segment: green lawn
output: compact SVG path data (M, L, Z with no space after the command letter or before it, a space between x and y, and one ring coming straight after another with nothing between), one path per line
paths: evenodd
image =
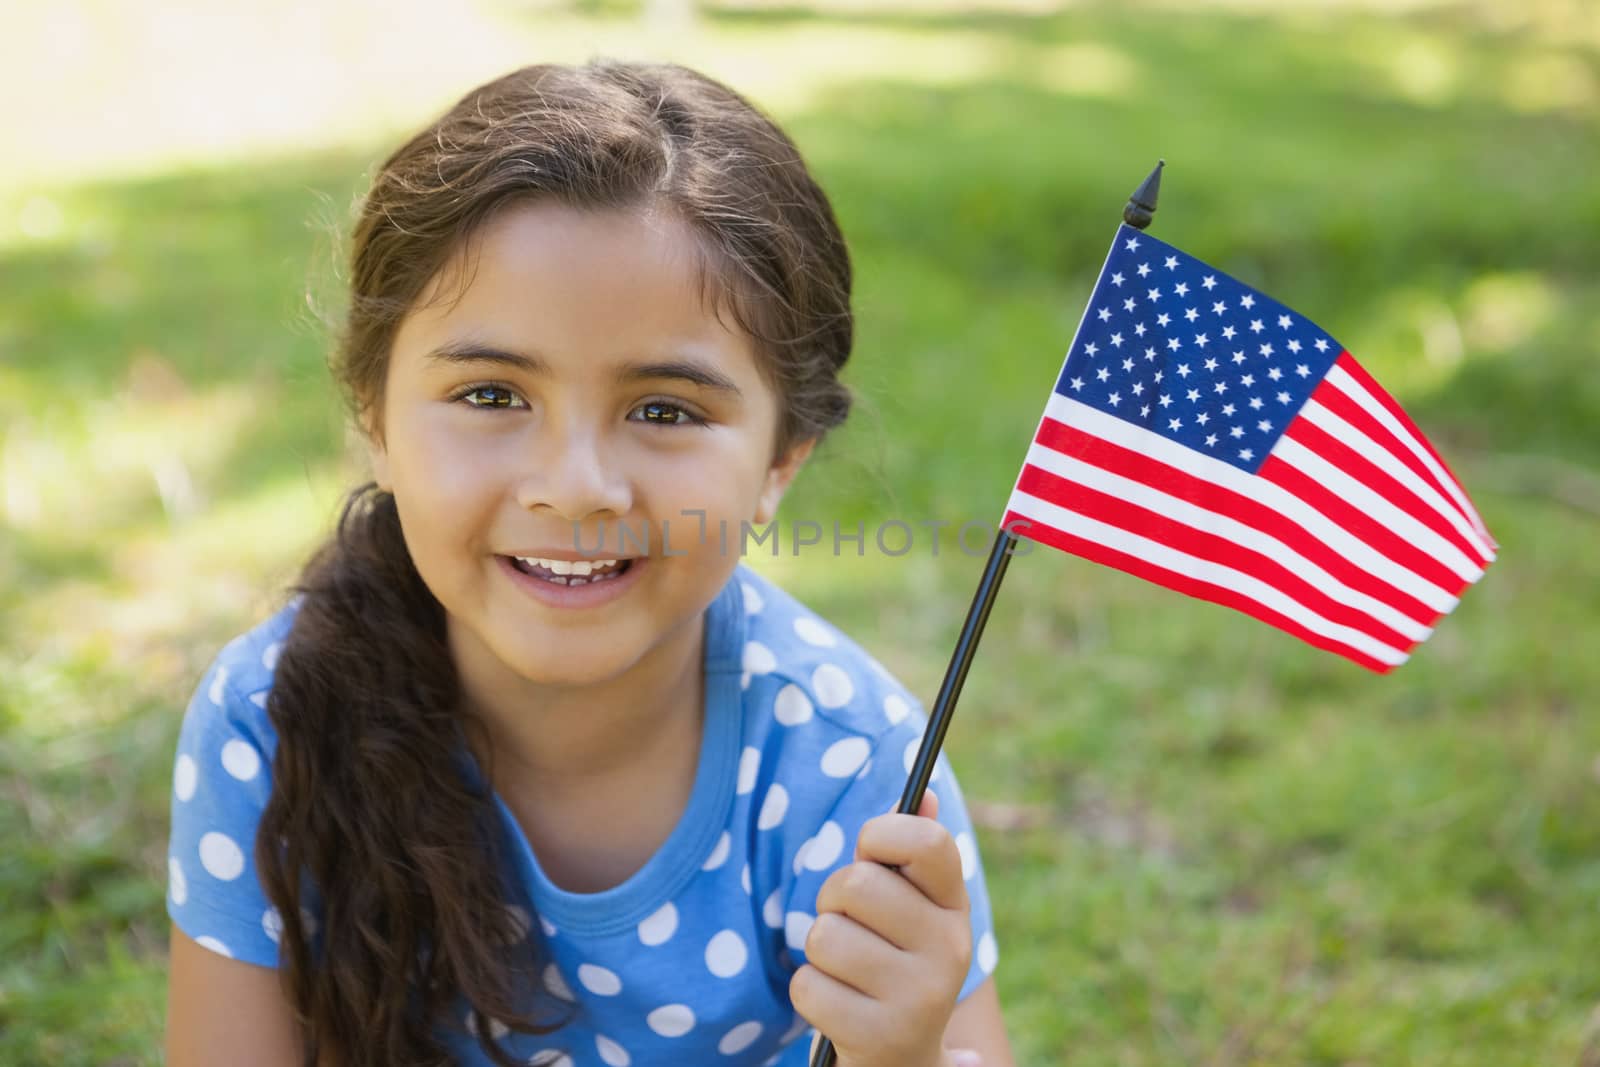
M741 70L791 50L816 69L833 41L834 73L789 92L763 92L831 191L858 269L857 417L821 451L784 506L791 518L985 520L998 515L1128 193L1160 155L1169 163L1153 233L1261 287L1329 329L1396 395L1453 464L1502 546L1500 559L1409 664L1379 678L1242 616L1043 549L1013 562L947 745L977 817L999 929L1001 990L1019 1059L1028 1065L1600 1065L1600 636L1600 182L1600 33L1574 5L1568 23L1510 18L1519 5L1443 4L1390 15L1304 4L1285 17L1105 4L1075 5L1059 16L719 11L706 25L708 67ZM322 362L327 339L305 297L337 310L332 227L388 143L82 184L0 188L0 922L0 1063L156 1064L164 1004L164 851L172 752L184 701L221 642L259 618L361 473ZM762 558L757 564L855 635L930 703L982 564L947 541L939 555ZM859 51L899 57L879 75ZM604 4L582 26L606 33Z

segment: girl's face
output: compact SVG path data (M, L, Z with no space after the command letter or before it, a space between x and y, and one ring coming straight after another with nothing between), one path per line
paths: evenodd
M453 305L459 275L442 271L397 330L382 403L382 442L371 442L376 480L395 496L406 543L422 578L447 611L453 649L466 660L545 684L584 685L616 677L672 636L683 637L738 564L741 522L766 523L809 450L808 442L774 458L780 400L762 378L751 340L719 323L699 302L689 229L671 217L638 213L584 213L551 203L512 206L492 219L473 244L468 287ZM611 558L625 562L583 575L584 566Z

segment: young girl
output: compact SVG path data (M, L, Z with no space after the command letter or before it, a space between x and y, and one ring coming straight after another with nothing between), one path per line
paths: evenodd
M1012 1063L991 976L997 956L981 863L956 780L943 758L918 816L893 814L925 721L913 697L857 645L738 561L740 524L765 525L816 442L847 415L849 394L836 378L852 347L851 263L828 202L787 137L734 91L679 66L601 62L524 68L475 90L383 163L353 233L350 312L334 365L370 450L376 480L350 494L334 537L316 553L281 610L222 649L189 703L176 756L169 863L172 934L168 1054L171 1065L806 1064L812 1027L834 1040L840 1067L1004 1067Z

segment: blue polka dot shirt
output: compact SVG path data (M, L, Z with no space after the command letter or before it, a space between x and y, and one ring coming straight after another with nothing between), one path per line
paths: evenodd
M660 1062L804 1067L811 1030L789 1001L788 982L801 963L819 889L830 874L849 863L863 823L896 807L927 720L916 700L864 650L779 588L742 564L706 610L706 707L697 774L686 809L668 838L642 868L619 885L597 893L566 892L547 877L506 805L494 797L517 897L508 901L550 994L570 1005L570 1022L550 1035L509 1034L492 1019L485 1024L517 1058L548 1067L597 1067ZM279 651L298 605L294 602L224 647L199 683L183 721L174 768L167 905L175 925L209 950L260 966L277 967L282 923L258 882L253 855L256 827L268 798L276 734L264 709ZM931 784L940 801L939 818L958 843L971 909L972 963L960 994L963 1000L994 971L998 956L978 845L956 778L942 754ZM480 1024L465 1002L439 1034L459 1064L488 1064L472 1031ZM315 932L320 915L305 915Z

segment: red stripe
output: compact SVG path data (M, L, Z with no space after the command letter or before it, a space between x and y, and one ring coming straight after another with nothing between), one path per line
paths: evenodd
M1466 536L1449 523L1447 519L1394 477L1342 440L1306 419L1295 419L1283 435L1299 443L1354 480L1371 490L1395 508L1429 529L1462 552L1468 559L1483 563Z
M1123 571L1196 598L1233 608L1294 635L1314 646L1343 656L1362 666L1379 673L1387 673L1392 667L1342 643L1311 631L1294 620L1232 590L1182 575L1130 554L1075 536L1008 510L1002 525L1018 524L1017 535Z
M1460 490L1463 497L1469 496L1461 485L1460 480L1427 438L1398 404L1355 359L1347 350L1342 350L1335 364L1341 368L1364 387L1410 434L1414 439L1435 461ZM1465 516L1492 542L1492 538L1479 520L1474 521L1472 514Z
M1453 512L1472 524L1472 517L1463 511L1452 496L1450 488L1409 448L1386 426L1353 398L1325 380L1313 394L1313 399L1347 422L1356 430L1372 440L1438 493L1444 504ZM1474 550L1473 555L1486 565L1490 560L1480 551Z
M1168 493L1273 536L1345 584L1390 605L1422 625L1429 625L1441 615L1439 611L1360 566L1288 517L1263 502L1047 417L1043 421L1036 439L1043 446ZM1355 538L1371 543L1373 539L1352 533ZM1392 561L1396 556L1373 546ZM1341 526L1336 516L1329 518Z
M1322 617L1356 630L1403 652L1417 642L1315 586L1276 560L1211 532L1200 530L1118 497L1088 487L1028 464L1019 478L1018 488L1030 495L1202 559L1225 566L1269 584Z
M1293 494L1359 539L1368 543L1388 559L1409 570L1454 596L1467 584L1463 578L1367 514L1275 455L1270 455L1256 475Z

